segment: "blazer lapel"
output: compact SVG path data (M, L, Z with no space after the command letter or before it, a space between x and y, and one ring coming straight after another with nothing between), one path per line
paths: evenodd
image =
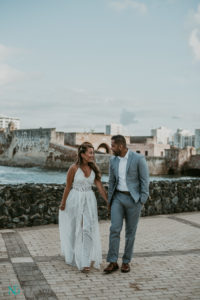
M131 162L133 159L133 154L129 149L129 153L126 167L126 174L127 172Z
M117 157L115 159L115 168L116 174L116 178L118 178L119 172L119 163L120 159Z

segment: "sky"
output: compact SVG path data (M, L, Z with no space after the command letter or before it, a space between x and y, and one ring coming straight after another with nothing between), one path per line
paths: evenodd
M128 135L151 135L151 129L165 126L175 132L179 128L187 129L194 133L195 128L200 128L200 0L144 0L138 1L130 0L0 0L0 114L21 118L21 128L54 128L58 131L72 132L77 131L89 131L104 132L106 124L115 123L122 123Z

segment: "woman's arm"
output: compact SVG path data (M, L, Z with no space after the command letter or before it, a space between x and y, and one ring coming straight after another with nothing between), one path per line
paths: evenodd
M69 169L67 175L66 184L66 188L65 186L64 192L63 194L61 203L59 207L62 210L66 209L65 208L67 198L69 193L71 189L72 184L74 179L74 176L77 170L77 166L76 165L72 165Z
M107 194L102 184L101 180L99 180L95 179L95 185L96 185L99 192L106 202L108 205L108 199Z

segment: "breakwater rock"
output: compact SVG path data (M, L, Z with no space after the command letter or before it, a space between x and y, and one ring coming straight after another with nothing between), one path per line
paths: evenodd
M28 226L43 225L52 223L57 224L58 222L58 217L59 207L62 197L65 185L53 184L22 184L18 185L0 185L0 228L12 228ZM141 215L143 216L147 216L159 214L167 214L183 212L200 211L200 180L188 180L186 181L154 181L150 183L150 196L143 208ZM97 191L96 187L93 188L97 198L99 219L107 219L109 218L105 202ZM106 191L109 185L104 184Z

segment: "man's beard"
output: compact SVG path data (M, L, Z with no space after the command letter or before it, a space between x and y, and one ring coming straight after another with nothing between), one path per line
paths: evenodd
M116 152L113 152L114 156L120 156L121 155L121 151L120 150Z

